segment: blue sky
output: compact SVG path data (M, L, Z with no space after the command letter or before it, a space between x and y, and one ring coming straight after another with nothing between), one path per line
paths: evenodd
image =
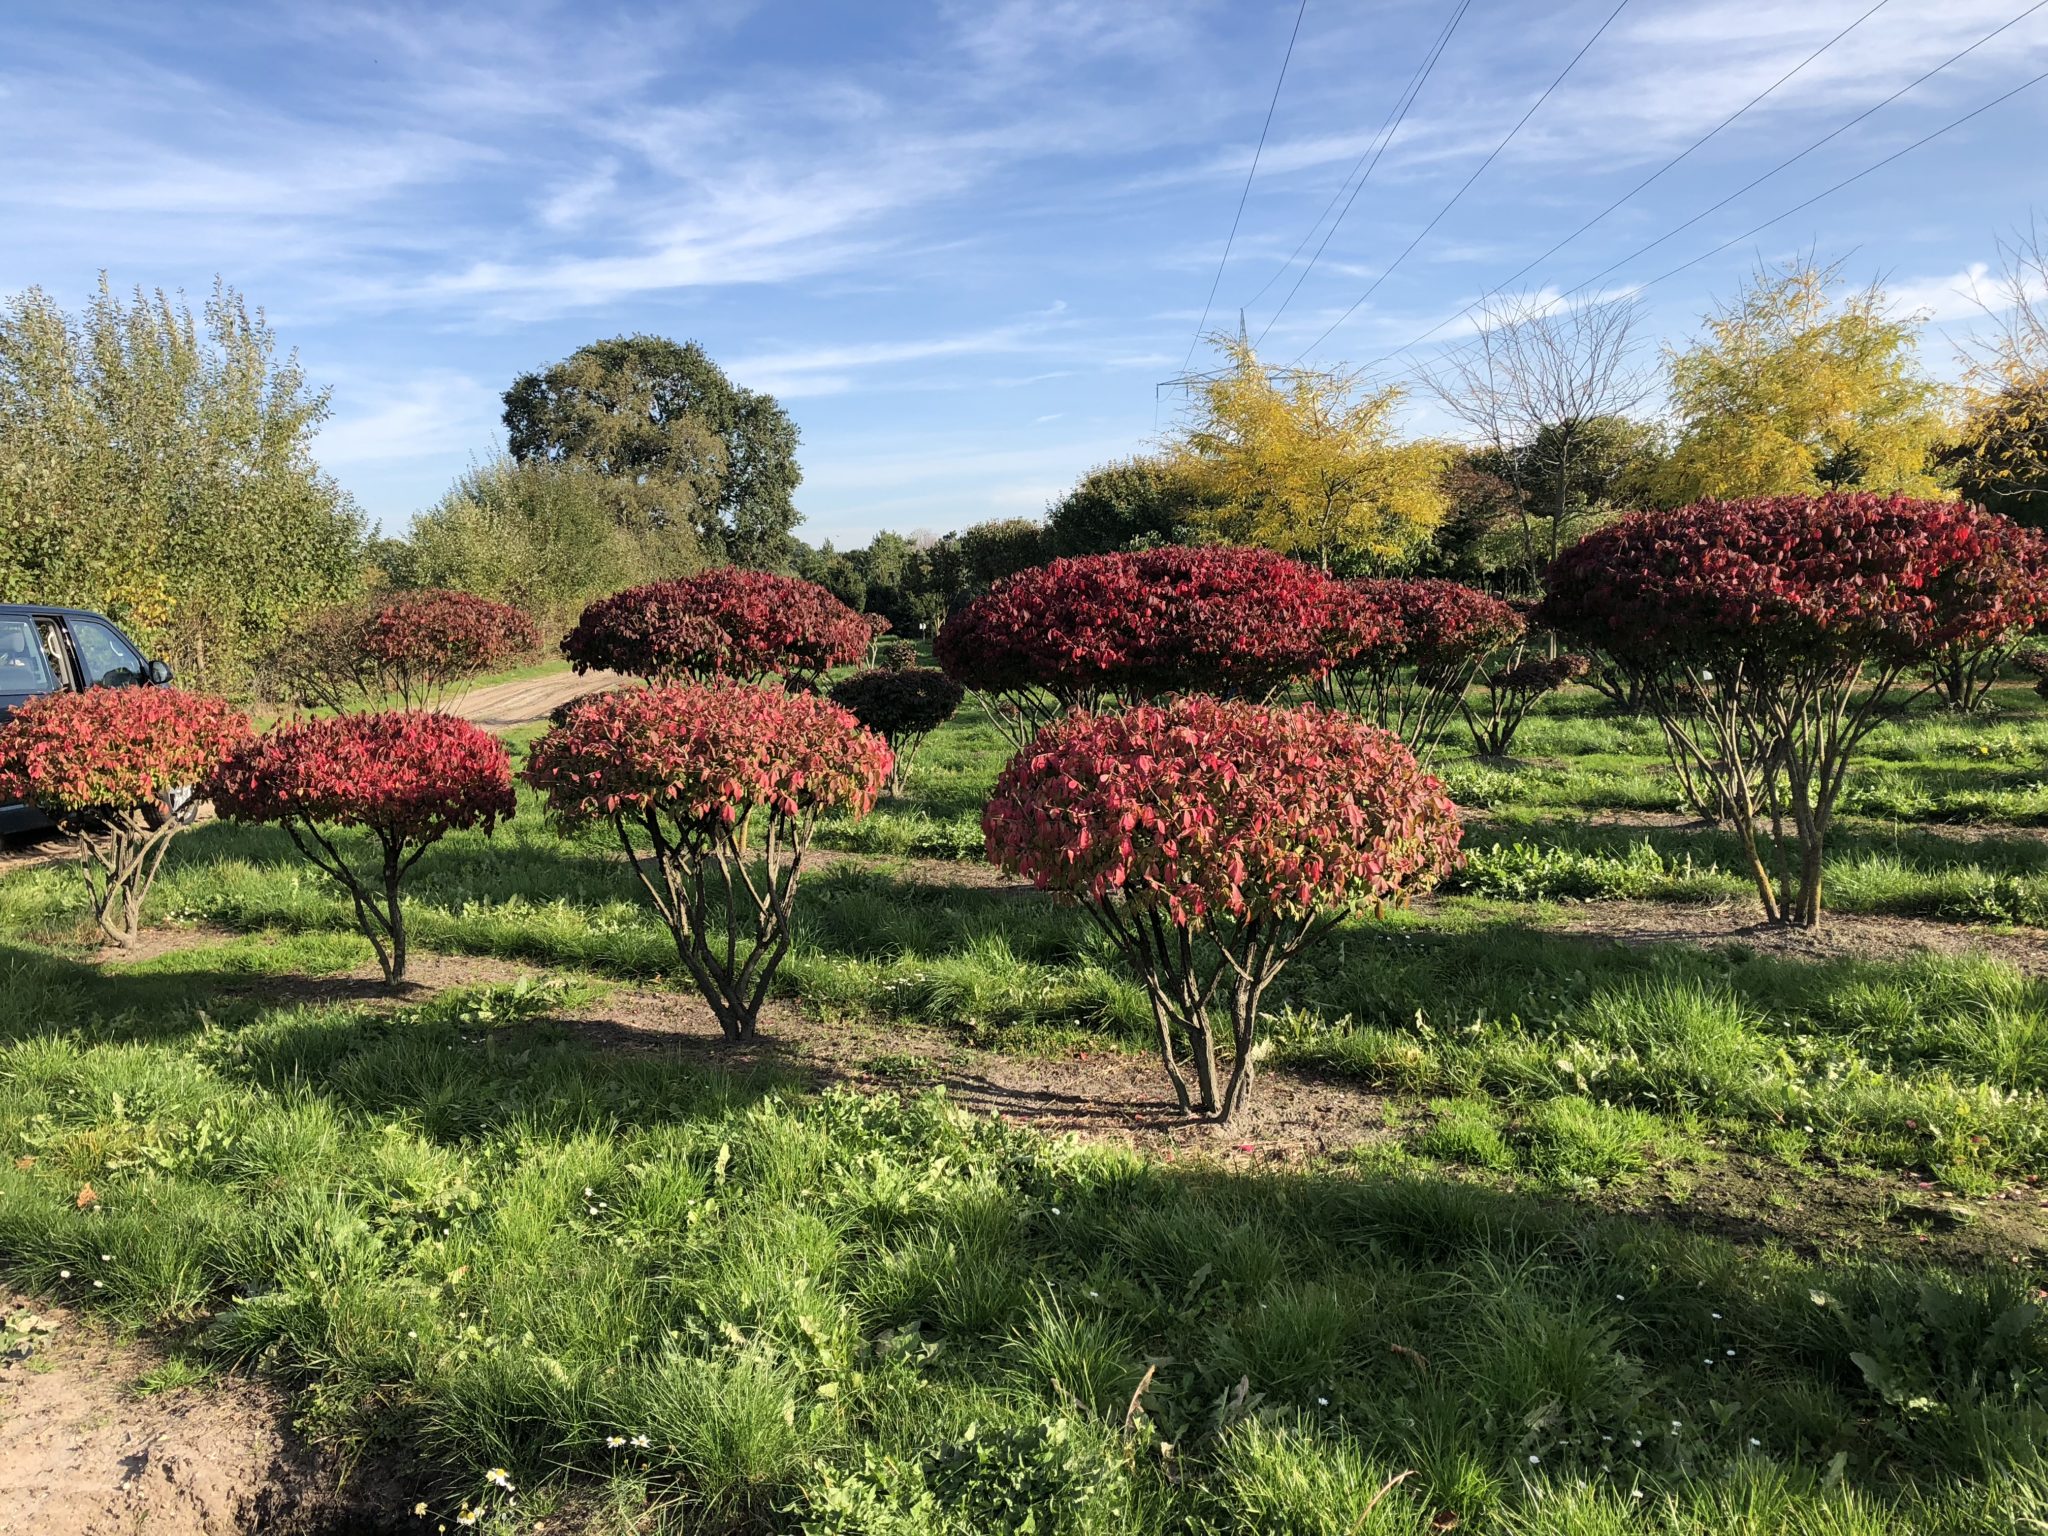
M1140 448L1174 417L1153 386L1179 371L1216 270L1296 14L1295 0L1049 3L363 6L9 5L0 70L0 293L38 284L75 307L104 267L115 283L204 291L218 272L259 304L335 400L320 459L390 529L503 442L498 395L513 376L599 336L644 330L700 340L739 382L778 393L803 429L803 537L858 542L879 526L940 531L992 516L1031 514L1092 463ZM1379 289L1309 357L1362 364L1462 309L1647 175L1871 7L1872 0L1631 0L1524 128L1397 270L1387 268L1614 9L1615 0L1474 0L1347 216L1265 339L1279 362L1310 346L1378 278ZM2048 209L2048 82L1840 192L1646 291L1653 334L1678 338L1755 263L1810 248L1934 314L1927 360L1939 370L1975 311L1962 290L2015 226ZM1454 0L1311 0L1210 321L1262 330L1302 268L1285 263L1367 148L1452 12ZM1892 0L1696 154L1520 281L1521 290L1570 290L2022 12L2033 0ZM2048 68L2048 8L1600 283L1601 292L1655 278Z

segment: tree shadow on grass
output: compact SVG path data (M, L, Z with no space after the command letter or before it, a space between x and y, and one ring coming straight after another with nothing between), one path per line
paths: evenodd
M1996 1477L2039 1467L2048 1323L2024 1273L1965 1275L1800 1261L1767 1240L1738 1245L1655 1221L1440 1177L1177 1165L1061 1153L1032 1138L829 1106L795 1107L807 1068L769 1040L729 1070L695 1050L635 1049L559 1016L549 1000L439 998L395 1012L351 1004L266 1003L240 969L116 972L16 945L0 945L0 1016L11 1039L199 1045L210 1073L293 1102L317 1101L356 1126L397 1125L448 1148L526 1149L694 1122L716 1123L717 1167L749 1168L749 1138L787 1134L733 1115L780 1093L830 1141L829 1183L762 1193L737 1180L697 1248L665 1248L661 1266L721 1264L798 1205L831 1215L839 1264L789 1302L810 1310L843 1294L863 1334L917 1324L944 1338L946 1370L918 1392L986 1382L1118 1425L1152 1362L1146 1408L1203 1480L1230 1436L1230 1402L1298 1429L1305 1443L1419 1469L1415 1526L1441 1508L1475 1519L1489 1506L1536 1507L1519 1478L1613 1480L1688 1499L1742 1495L1766 1467L1781 1498L1820 1499L1837 1483L1883 1502L1944 1482L1976 1498ZM547 1417L564 1401L557 1378L495 1375L492 1425L533 1461L561 1460ZM565 1381L632 1384L651 1364L632 1352L556 1364ZM516 1296L521 1275L491 1272L468 1282ZM330 1329L302 1309L289 1322L321 1345ZM1893 1528L1966 1530L1905 1512ZM503 1166L492 1153L483 1198L494 1201ZM946 1258L922 1280L920 1242ZM716 1305L699 1271L692 1305ZM912 1181L869 1187L900 1164ZM452 1388L401 1379L400 1394ZM954 1298L971 1278L973 1311Z

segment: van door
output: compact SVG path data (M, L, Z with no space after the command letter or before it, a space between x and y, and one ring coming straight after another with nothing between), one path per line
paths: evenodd
M37 625L24 616L0 616L0 698L15 705L32 696L54 691L61 686L62 675L53 665Z

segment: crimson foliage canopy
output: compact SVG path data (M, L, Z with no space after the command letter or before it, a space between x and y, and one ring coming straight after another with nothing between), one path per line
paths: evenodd
M673 680L689 676L757 680L778 674L811 683L833 668L862 660L874 632L864 618L817 584L768 572L729 567L627 589L590 603L560 648L578 673L601 668L653 680Z
M1328 665L1327 633L1341 586L1320 572L1265 549L1169 547L1062 559L1013 574L948 618L935 640L935 656L957 682L1000 703L1018 741L1065 708L1197 692L1259 697L1287 681L1319 676Z
M1082 903L1139 973L1151 1000L1163 1059L1183 1106L1228 1119L1248 1085L1261 995L1281 966L1340 915L1402 898L1452 867L1461 835L1460 821L1442 786L1392 733L1320 707L1282 709L1191 694L1166 705L1141 705L1113 715L1071 714L1045 728L1002 772L983 817L987 852L993 863ZM1220 1086L1209 1009L1219 997L1227 1006L1235 1049L1229 1084ZM1182 1067L1183 1051L1196 1079L1193 1100Z
M1639 689L1662 725L1673 762L1695 803L1733 822L1769 918L1810 927L1819 921L1824 840L1856 746L1906 694L1907 675L1948 648L1973 646L2038 621L2042 596L2038 585L2006 579L2032 538L2008 520L1960 503L1845 493L1696 504L1672 511L1633 514L1584 538L1553 563L1538 620L1603 655Z
M249 737L247 717L221 699L160 687L131 687L55 693L29 699L0 725L0 801L19 801L39 808L79 846L81 869L102 935L116 944L131 945L139 933L142 906L172 837L191 821L188 805L175 802L179 793L207 779L222 759Z
M351 898L359 927L372 944L388 982L402 981L408 956L401 892L403 877L429 848L453 831L492 828L515 812L510 760L503 743L472 723L439 713L405 710L288 722L247 744L223 762L207 790L221 816L235 821L282 824L304 856L341 885ZM351 862L337 833L350 828L368 832L378 851L379 867L366 874Z
M871 809L892 765L890 748L843 709L817 695L721 681L606 693L580 704L535 744L525 776L564 825L610 824L647 894L672 932L680 957L729 1039L752 1038L770 985L790 946L796 882L819 815L832 810L858 816Z

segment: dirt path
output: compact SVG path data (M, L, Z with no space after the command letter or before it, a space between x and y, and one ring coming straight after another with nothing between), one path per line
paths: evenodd
M0 1534L17 1536L237 1536L248 1531L290 1536L400 1529L399 1494L387 1487L377 1496L359 1485L344 1499L337 1467L293 1435L285 1396L258 1380L231 1378L145 1393L137 1388L165 1385L160 1357L81 1322L62 1307L5 1295L5 1352L0 1354Z
M557 706L593 692L624 685L630 680L619 674L599 671L580 675L565 669L561 672L486 686L470 691L450 706L450 712L492 730L505 730L542 720Z

